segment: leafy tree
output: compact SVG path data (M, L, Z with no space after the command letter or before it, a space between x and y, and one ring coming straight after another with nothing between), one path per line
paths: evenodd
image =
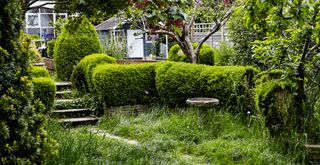
M44 114L44 106L38 101L32 102L32 97L30 75L28 70L29 62L28 52L22 51L23 49L19 40L20 31L22 26L22 13L19 0L2 0L0 8L0 92L0 164L42 164L44 158L51 154L54 149L51 145L52 141L47 135L44 126L45 119Z
M217 0L211 1L213 0L161 0L131 0L131 6L128 10L132 20L137 20L137 25L145 31L154 34L165 34L169 36L178 43L182 50L187 56L192 63L197 63L199 61L199 57L200 49L205 41L212 35L220 29L227 21L230 17L232 12L231 7L230 9L231 4L229 1ZM194 23L200 18L203 18L208 21L212 21L216 24L212 28L200 41L198 46L193 50L192 43L192 38L191 34Z
M300 133L301 132L305 132L305 124L312 116L315 102L319 97L319 85L315 85L315 83L319 83L319 67L318 65L320 41L319 43L320 29L320 12L320 2L315 0L307 1L294 0L290 1L269 1L247 0L245 3L245 9L244 18L247 26L256 31L261 32L265 32L265 38L255 41L253 45L255 58L259 63L260 67L266 69L280 68L289 71L288 74L291 80L295 80L296 91L296 95L295 99L296 103L296 118Z

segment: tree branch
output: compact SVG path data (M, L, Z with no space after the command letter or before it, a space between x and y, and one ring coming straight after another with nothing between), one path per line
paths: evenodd
M25 10L29 11L27 10L37 9L43 7L47 5L54 4L54 5L59 4L67 4L70 2L65 1L63 2L48 2L37 6L29 7L31 6L27 7L28 8Z

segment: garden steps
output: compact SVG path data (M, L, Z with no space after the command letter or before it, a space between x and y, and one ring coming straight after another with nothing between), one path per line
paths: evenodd
M57 118L58 122L66 125L76 126L81 125L95 124L98 122L98 118L94 117L93 112L90 108L85 107L85 105L84 101L80 98L74 98L72 88L72 83L70 82L56 82L56 89L57 87L56 97L54 103L54 110L52 113L52 117Z
M318 162L320 162L320 144L308 144L310 145L305 145L305 147L309 150L309 154L310 154L312 160Z
M56 98L61 99L69 99L73 97L73 92L70 90L65 90L63 91L57 91L56 94Z
M90 116L92 114L92 110L91 110L88 108L84 108L80 109L70 109L58 110L54 110L53 112L53 116L58 118L59 116L60 120L62 118L68 118L73 117L71 118L77 117L81 117Z
M59 119L58 121L59 123L68 124L74 126L80 125L95 124L98 122L98 118L92 117L79 117L81 118L77 117L79 118L73 118Z

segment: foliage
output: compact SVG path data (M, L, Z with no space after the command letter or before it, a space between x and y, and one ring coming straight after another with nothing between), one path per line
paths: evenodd
M210 46L206 44L203 44L200 50L199 59L199 64L213 65L214 63L214 49ZM192 62L188 59L187 55L185 55L178 44L175 44L170 48L169 53L168 60L172 61L183 62ZM192 45L195 50L199 44L197 43L193 43Z
M155 74L154 72L155 64L118 65L104 64L96 67L93 71L93 81L95 92L98 95L99 99L107 105L121 105L140 104L149 103L156 97L155 82Z
M248 26L257 31L265 33L265 39L254 41L254 57L260 68L271 70L273 68L286 70L285 76L295 82L295 91L294 89L295 97L296 118L297 130L302 134L313 134L314 128L314 106L316 102L313 98L319 97L319 93L314 93L314 91L319 91L319 85L314 85L319 83L319 80L314 81L310 81L319 76L314 60L319 52L320 42L319 44L320 25L318 18L320 14L320 2L316 1L300 1L296 0L292 1L281 1L271 2L254 1L248 0L245 4L244 18Z
M45 77L50 78L50 74L49 74L48 70L43 67L39 66L32 66L31 69L31 77L34 78Z
M93 54L83 58L74 70L71 77L71 81L73 85L78 91L79 92L83 94L90 92L90 91L93 92L93 84L91 80L92 78L92 74L95 67L99 64L112 63L116 63L116 60L113 58L105 54Z
M74 68L82 58L88 55L95 53L100 53L101 49L97 33L94 28L92 24L84 17L77 17L73 18L70 18L65 25L60 35L57 39L54 48L54 60L57 73L58 77L63 80L70 80L70 77Z
M54 102L56 91L56 86L54 81L49 77L37 77L32 79L33 88L34 100L35 100L39 99L44 105L46 107L46 111L49 112L50 112Z
M181 63L174 63L170 62L158 66L156 70L156 87L160 98L165 104L173 106L174 105L184 105L186 100L193 97L213 97L219 99L221 104L231 106L236 113L240 112L244 109L251 108L247 107L242 108L238 106L242 104L246 106L250 106L250 93L249 89L251 88L253 75L257 72L255 68L251 67L241 67L235 66L215 67L200 65L196 65Z
M233 44L233 47L235 51L234 62L238 65L253 65L257 63L256 59L254 58L253 47L254 46L253 42L256 40L263 40L266 35L266 28L264 29L266 23L261 18L266 18L262 16L261 15L259 19L255 21L258 22L259 28L260 29L257 29L257 25L255 26L249 26L247 25L246 14L247 8L243 6L238 6L240 7L235 8L234 13L231 17L227 24L228 28L228 37Z
M38 63L42 62L42 58L40 53L37 49L35 45L32 44L32 40L35 39L36 36L25 34L22 32L21 31L20 40L20 41L22 45L22 51L30 58L30 62L34 63Z
M47 53L49 58L53 58L54 47L55 45L56 39L53 39L47 43Z
M214 57L215 65L225 66L229 65L233 65L235 62L236 53L232 46L230 47L227 42L221 42L219 48L215 49L214 53Z
M55 150L54 142L46 133L44 126L46 119L43 114L45 110L44 106L38 101L31 104L32 97L30 76L28 71L29 61L28 53L21 51L23 47L19 41L22 24L22 12L20 6L20 1L16 0L7 0L5 1L1 1L0 12L0 85L0 164L42 164L45 158L49 157Z
M221 28L226 22L229 18L232 12L230 8L231 4L221 0L214 1L208 0L199 1L195 0L183 0L161 1L154 0L146 1L136 0L132 0L131 3L132 4L128 10L127 16L135 21L140 30L141 29L152 34L166 34L176 42L180 46L183 53L187 55L188 60L194 63L199 62L199 56L202 45L207 39ZM214 20L215 24L211 29L207 31L207 34L200 39L199 44L196 48L192 48L192 38L191 34L192 28L195 22L199 17L204 18L209 18L205 20Z
M126 55L126 41L125 37L120 35L119 36L111 37L109 34L105 39L103 43L102 44L102 52L111 56L117 59L123 59Z

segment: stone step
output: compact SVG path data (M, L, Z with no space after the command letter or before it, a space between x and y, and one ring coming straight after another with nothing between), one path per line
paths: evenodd
M92 114L92 110L91 110L87 108L82 108L84 109L70 109L58 110L54 110L52 113L53 117L60 118L60 119L63 118L68 118L81 117L90 116Z
M309 152L310 156L312 160L312 161L316 162L320 162L320 144L309 144L305 145L305 146Z
M64 90L66 91L57 91L56 94L56 98L59 99L71 99L73 96L73 91L69 90Z
M46 63L34 63L31 65L35 66L39 66L46 67L45 64Z
M57 91L59 91L70 90L72 87L72 83L70 82L56 82Z
M57 110L66 109L78 109L86 107L85 103L82 99L78 98L74 98L76 99L56 99L54 102L53 109Z
M91 124L96 124L98 122L98 118L90 117L84 117L80 118L75 118L59 119L58 122L60 123L72 126L82 125Z

